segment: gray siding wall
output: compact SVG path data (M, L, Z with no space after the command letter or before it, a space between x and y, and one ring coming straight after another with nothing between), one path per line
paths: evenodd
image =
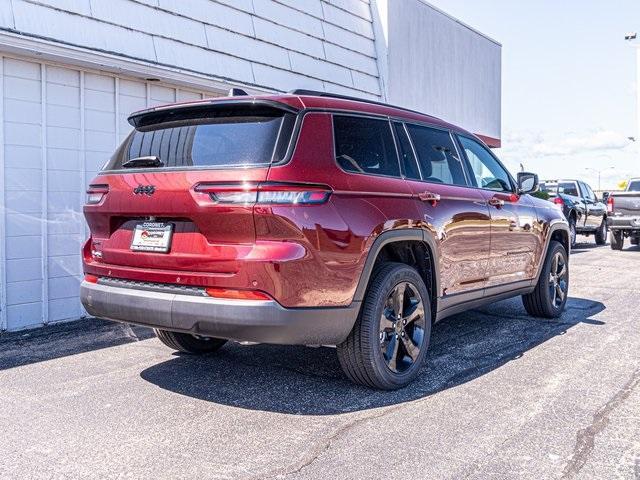
M388 5L388 101L426 112L463 127L472 132L499 139L501 128L501 45L420 0L389 0Z
M6 32L18 32L22 35L41 38L205 75L215 78L262 89L286 91L295 88L308 88L373 97L380 95L370 4L365 0L11 0L1 0L0 5L0 28Z

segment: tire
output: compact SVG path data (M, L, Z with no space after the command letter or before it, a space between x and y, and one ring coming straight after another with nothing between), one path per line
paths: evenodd
M560 317L565 307L568 295L569 281L569 264L567 252L562 244L556 241L551 241L548 252L537 283L533 292L522 296L523 304L526 310L531 316L551 319Z
M570 230L570 244L572 249L576 246L577 240L576 220L574 216L571 216L568 221Z
M597 245L605 245L607 240L607 223L606 218L603 218L601 224L595 234L595 240Z
M157 329L154 329L155 334L162 343L168 347L181 352L198 355L212 353L220 349L226 342L226 340L210 337L201 337L190 334Z
M423 280L415 269L407 265L398 263L387 263L380 268L370 282L359 316L347 339L337 347L338 359L347 377L355 383L377 389L392 390L404 387L417 377L424 362L430 339L432 320L429 294ZM398 312L403 321L401 325L398 317Z
M611 231L610 236L610 245L611 249L616 250L622 250L624 246L624 236L622 232L620 231Z

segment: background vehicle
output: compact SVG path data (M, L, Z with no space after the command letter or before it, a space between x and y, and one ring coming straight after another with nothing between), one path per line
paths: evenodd
M516 182L489 149L476 136L433 117L378 103L316 92L296 91L289 95L226 98L151 109L130 116L134 129L91 185L84 212L92 234L84 249L85 278L80 295L87 311L95 316L152 326L166 345L192 354L218 350L226 340L303 345L336 345L341 365L353 382L384 389L400 388L417 376L427 353L432 323L453 314L520 294L530 315L557 318L566 306L569 281L569 228L562 214L550 203L530 196L538 187L537 175L520 173Z
M619 250L623 248L625 238L630 238L632 246L640 244L640 178L633 178L628 181L626 190L623 192L611 192L607 200L608 222L608 226L611 232L611 236L610 240L612 249Z
M560 206L569 223L571 234L571 245L575 246L577 234L588 236L593 234L597 245L606 245L607 229L607 209L604 203L599 200L589 185L581 180L552 180L541 183L541 189L549 194L549 200Z

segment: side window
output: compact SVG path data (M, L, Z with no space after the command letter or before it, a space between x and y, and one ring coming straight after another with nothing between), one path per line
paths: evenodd
M502 192L511 192L513 189L509 174L486 148L476 141L469 138L460 136L459 138L468 160L477 186L480 188Z
M392 176L400 177L400 172L398 160L390 124L387 120L381 120L352 116L343 116L335 115L333 119L335 142L335 150L336 161L343 170L356 173Z
M414 125L406 125L416 152L423 180L428 182L455 185L467 185L461 161L457 156L456 149L448 132L436 129Z
M406 178L420 180L421 178L417 162L409 139L406 132L403 124L401 123L394 122L394 127L398 141L398 147L400 156L402 171Z
M583 183L582 186L584 187L585 193L585 197L592 201L596 202L596 196L595 194L589 185L585 183Z

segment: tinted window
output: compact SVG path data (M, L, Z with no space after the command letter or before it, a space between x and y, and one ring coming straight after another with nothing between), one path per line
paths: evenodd
M596 201L596 196L589 185L585 183L581 184L585 193L584 192L585 197L593 201Z
M461 143L468 160L477 186L481 188L490 190L511 192L513 190L509 174L486 148L476 141L466 137L459 137Z
M448 132L431 128L413 125L407 125L408 130L416 152L423 180L428 182L458 185L466 185L463 168L450 135Z
M394 176L400 176L399 165L392 133L388 121L351 116L334 116L335 153L337 161L341 168L348 172Z
M640 191L640 181L633 181L629 183L627 190L630 191Z
M558 185L558 193L562 193L568 195L579 197L579 194L577 184L574 182L560 182Z
M233 115L216 118L198 118L155 125L134 130L125 141L105 168L109 170L122 168L122 164L137 157L156 156L162 161L164 167L204 167L269 165L275 152L279 136L283 124L288 128L288 132L282 135L283 144L287 146L294 119L292 115L275 113L269 115L249 116Z
M398 137L398 146L403 174L404 174L406 178L420 180L421 178L416 159L409 139L406 132L403 124L399 123L394 123L397 139Z

